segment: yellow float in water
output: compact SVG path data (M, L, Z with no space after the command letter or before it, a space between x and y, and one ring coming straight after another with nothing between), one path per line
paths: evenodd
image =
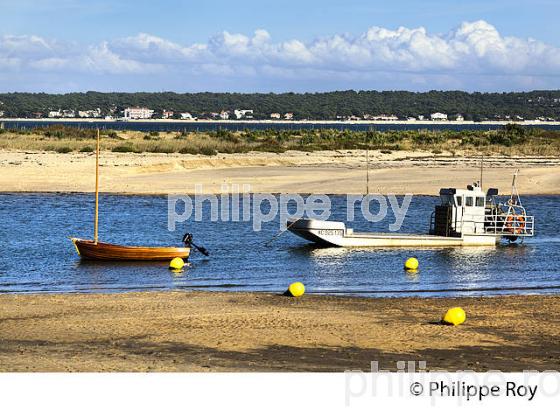
M456 326L461 324L465 322L466 318L466 314L464 310L462 308L458 307L454 307L454 308L449 309L445 314L442 319L443 322L447 324Z
M179 257L176 257L172 259L169 266L169 269L176 270L180 270L184 267L185 263L183 259Z
M292 296L294 297L298 297L302 296L305 292L305 286L300 282L295 282L291 284L290 284L288 289L288 293Z
M415 271L418 269L419 265L419 263L417 259L413 257L407 259L404 265L405 269L406 270L411 271Z

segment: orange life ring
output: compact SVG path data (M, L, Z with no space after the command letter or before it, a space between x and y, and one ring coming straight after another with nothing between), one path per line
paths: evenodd
M506 229L505 230L511 233L520 234L524 232L525 226L525 218L521 215L511 214L507 216L505 225Z
M523 233L525 229L525 219L522 215L518 215L520 216L517 216L517 228L516 233L519 234Z

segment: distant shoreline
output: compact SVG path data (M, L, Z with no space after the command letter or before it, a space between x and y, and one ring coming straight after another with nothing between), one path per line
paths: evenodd
M357 121L325 120L191 120L169 119L153 119L131 120L106 119L96 118L41 118L37 119L25 118L0 118L0 123L5 122L43 122L47 123L68 122L111 123L170 123L199 124L302 124L335 125L388 125L392 124L397 125L490 125L494 126L499 125L515 124L533 126L541 125L554 126L560 126L560 121L540 121L536 120L528 121L484 121L480 122L470 121L442 121L420 120L412 121L408 120L386 121L362 120Z

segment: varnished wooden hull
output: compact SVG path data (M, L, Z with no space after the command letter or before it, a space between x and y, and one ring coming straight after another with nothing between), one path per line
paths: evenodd
M190 253L191 248L181 247L153 247L125 246L100 242L95 243L94 241L75 238L71 238L79 255L84 259L101 260L128 261L168 261L176 257L187 259Z

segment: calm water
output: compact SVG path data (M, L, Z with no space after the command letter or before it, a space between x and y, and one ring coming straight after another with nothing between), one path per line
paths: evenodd
M317 248L287 231L269 246L264 245L278 230L278 222L265 224L261 232L253 232L251 222L192 222L173 233L167 230L167 199L163 196L133 196L101 195L100 239L119 243L178 245L185 229L195 234L195 240L211 251L210 259L195 253L183 275L169 272L166 263L101 263L80 261L67 236L91 237L93 200L91 194L0 194L0 292L113 292L150 289L181 289L283 291L291 281L300 280L305 283L309 292L359 294L365 296L433 296L560 292L560 234L556 228L560 214L560 196L524 197L524 204L536 218L537 236L520 245L500 246L494 249L356 250L329 248ZM402 230L406 232L425 232L436 197L417 196L413 199ZM333 211L332 219L344 220L346 213L346 197L332 195ZM407 274L402 270L403 261L410 256L419 257L421 268L418 274ZM351 224L356 230L385 230L394 218L388 218L387 222L373 225L362 220Z
M146 132L153 131L207 131L221 129L227 129L235 131L247 129L253 130L276 129L323 129L356 130L366 131L370 129L375 129L380 131L391 130L416 130L420 129L441 130L487 130L503 128L503 125L481 124L440 123L432 124L398 124L390 123L373 125L369 124L344 123L330 124L312 123L261 123L240 121L231 123L202 122L195 122L135 121L131 122L83 121L61 121L48 122L34 121L7 121L3 123L5 128L14 128L27 129L39 127L44 127L57 124L82 128L94 128L120 130L133 130ZM538 125L527 125L528 128L538 128L555 130L560 129L560 126L543 123Z

